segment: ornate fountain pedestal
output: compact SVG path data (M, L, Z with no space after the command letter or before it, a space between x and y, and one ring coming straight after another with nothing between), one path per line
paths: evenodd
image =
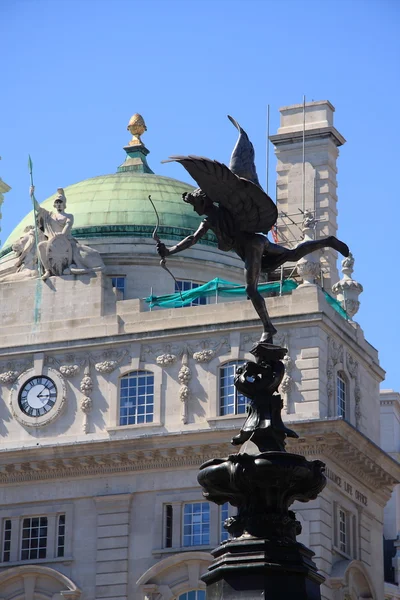
M320 460L309 461L300 455L288 453L284 450L286 437L298 437L296 433L284 426L281 417L282 402L277 390L284 374L283 358L287 350L265 343L258 343L252 351L257 362L248 362L238 370L234 384L240 392L249 398L248 417L239 434L233 438L232 443L238 445L250 440L256 445L259 451L255 453L241 452L222 458L211 459L201 466L198 479L206 498L218 504L228 502L238 508L237 516L226 520L224 525L232 537L213 551L214 560L203 578L207 585L207 600L320 600L320 585L324 579L318 572L312 559L313 553L295 540L302 527L289 507L295 500L306 502L317 497L326 484L324 465Z

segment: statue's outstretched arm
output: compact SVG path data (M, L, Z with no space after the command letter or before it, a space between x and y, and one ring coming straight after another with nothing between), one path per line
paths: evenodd
M206 222L204 220L194 234L188 236L182 240L174 246L167 248L164 244L160 243L157 244L157 250L159 254L163 257L178 253L192 246L198 242L207 232L210 228L209 224Z

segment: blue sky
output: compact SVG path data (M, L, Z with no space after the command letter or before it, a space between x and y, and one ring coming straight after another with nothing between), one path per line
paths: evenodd
M361 308L357 316L367 338L380 352L381 364L388 372L383 386L400 390L397 350L400 331L398 258L397 253L400 222L397 174L399 167L399 126L400 2L396 0L140 0L1 0L0 9L1 94L0 99L0 175L12 188L4 201L1 240L5 240L19 220L30 210L27 154L33 155L37 197L41 202L59 188L96 175L114 172L125 156L122 148L128 141L126 125L133 112L143 113L148 127L145 142L150 150L149 163L158 174L189 180L184 170L178 165L159 163L170 154L199 154L227 162L236 137L225 115L232 114L247 130L255 146L260 181L265 181L265 128L267 103L271 111L271 134L279 127L279 107L307 100L329 99L336 108L335 125L348 141L341 149L338 165L339 234L350 246L356 258L355 277L362 283ZM275 158L270 148L270 190L274 189Z

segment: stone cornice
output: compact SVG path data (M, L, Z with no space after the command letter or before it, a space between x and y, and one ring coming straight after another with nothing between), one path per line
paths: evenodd
M119 473L166 469L180 469L199 466L203 462L212 458L227 456L235 451L229 442L230 434L237 431L237 426L221 430L215 429L164 434L164 432L150 437L146 434L117 440L106 439L97 441L73 443L0 451L0 484L11 484L28 481L95 476ZM371 441L344 420L335 418L322 421L302 421L291 424L300 436L298 440L289 440L288 451L323 460L329 458L343 469L343 465L351 465L349 474L369 489L383 505L389 499L393 486L400 482L400 465Z
M326 127L307 129L305 131L305 138L307 141L312 140L319 140L322 138L331 138L336 146L341 146L346 142L345 138L341 135L335 127L331 126L326 126ZM290 145L297 143L301 143L303 139L303 131L301 130L296 131L272 135L269 138L272 143L277 147L287 144Z

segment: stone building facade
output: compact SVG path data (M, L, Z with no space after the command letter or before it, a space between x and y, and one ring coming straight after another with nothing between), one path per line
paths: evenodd
M23 235L33 216L22 222L6 242L0 256L0 411L1 458L0 463L0 599L163 600L205 600L204 585L200 579L211 560L210 550L227 537L222 523L234 509L205 502L195 476L202 461L231 453L230 439L242 424L245 405L233 388L233 375L240 362L251 358L249 351L260 334L260 323L247 299L231 301L215 297L181 308L150 309L144 298L174 292L176 283L160 266L151 235L155 218L146 196L150 193L160 213L160 235L165 243L174 243L197 226L191 209L181 203L180 194L191 189L189 185L151 173L143 144L126 148L128 157L117 174L88 180L65 189L68 209L75 217L74 234L79 243L89 245L100 253L106 268L98 273L65 274L40 281L35 261L29 273L16 267L19 259L11 244ZM293 506L302 525L301 541L313 550L318 568L326 578L322 591L323 600L383 599L389 587L384 587L383 534L393 536L398 524L384 531L385 508L400 477L400 468L392 447L380 448L379 386L384 377L377 352L365 339L360 325L344 317L328 292L339 279L334 252L309 259L322 267L314 270L314 281L299 285L293 292L268 298L268 309L279 332L275 340L289 349L283 386L284 418L299 435L287 448L327 463L327 487L315 501ZM315 218L314 236L336 232L336 156L343 139L333 126L333 107L327 101L306 105L306 194L299 192L301 110L296 106L283 108L281 128L272 139L278 154L278 207L287 216L303 205ZM183 289L220 277L242 284L242 265L235 255L219 251L211 237L168 262ZM281 213L281 230L289 245L297 242L295 235ZM41 205L51 210L53 196Z

